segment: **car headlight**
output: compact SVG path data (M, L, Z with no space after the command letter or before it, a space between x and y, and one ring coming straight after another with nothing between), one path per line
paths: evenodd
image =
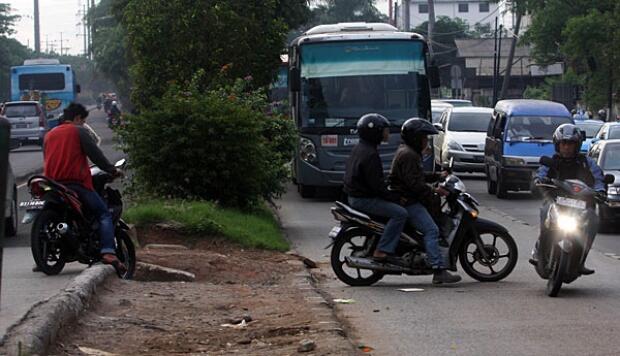
M526 164L525 160L521 158L513 157L504 157L504 165L507 166L525 166Z
M464 151L464 150L460 144L455 141L449 141L447 145L448 149L459 151Z
M316 148L314 144L311 140L302 137L300 140L299 154L301 159L307 162L312 163L317 162L317 157Z
M565 232L572 232L576 231L579 225L577 220L575 217L562 214L557 215L557 225L559 229Z
M608 187L607 192L607 194L614 195L620 194L620 187Z

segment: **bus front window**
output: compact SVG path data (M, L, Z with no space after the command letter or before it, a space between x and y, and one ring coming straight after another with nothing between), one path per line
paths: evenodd
M425 117L428 107L424 104L424 95L428 96L428 87L423 87L426 82L423 49L422 42L393 40L389 41L356 41L309 44L302 47L301 56L302 81L301 108L302 127L354 127L359 117L366 113L376 112L385 116L396 125L400 125L407 119L414 116Z

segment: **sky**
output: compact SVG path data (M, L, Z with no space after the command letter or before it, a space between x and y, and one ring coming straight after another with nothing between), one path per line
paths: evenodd
M63 53L76 54L80 54L84 53L84 40L82 35L83 31L81 24L81 17L78 13L86 2L86 0L39 0L40 16L41 50L44 51L54 49L58 52L62 34L63 48ZM34 0L0 0L1 3L8 3L13 10L12 14L19 15L22 17L16 24L14 28L16 32L12 37L31 48L34 48L34 22L33 18ZM387 14L388 6L388 0L376 0L376 6L380 11Z

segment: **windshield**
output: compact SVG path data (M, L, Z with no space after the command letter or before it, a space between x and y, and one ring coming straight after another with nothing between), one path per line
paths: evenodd
M5 116L10 117L26 117L37 116L37 112L36 105L27 104L25 105L7 105L4 112Z
M559 126L566 123L572 123L571 119L567 117L534 117L514 116L509 119L509 123L507 127L507 137L509 141L545 140L551 141L555 129Z
M308 44L301 47L301 111L302 125L306 127L355 127L357 121L363 114L374 112L384 115L395 125L399 126L407 119L413 117L425 117L428 109L428 87L425 70L423 43L418 41L345 41Z
M452 112L449 121L448 127L448 131L467 132L487 132L490 121L492 117L492 112L483 113L485 112L477 113L464 113Z
M601 162L601 168L604 170L620 170L620 145L614 144L616 145L607 145L604 152L604 156Z
M582 123L576 123L576 127L577 125L581 131L582 130L586 132L586 138L592 138L597 134L601 127L602 127L603 123L601 122L600 124L590 123L586 124Z

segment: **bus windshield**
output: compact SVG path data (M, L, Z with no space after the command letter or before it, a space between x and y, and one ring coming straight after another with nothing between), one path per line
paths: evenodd
M363 114L374 112L384 115L395 125L399 126L407 119L413 117L426 117L427 105L421 105L428 90L423 45L422 41L388 40L369 40L365 41L343 41L307 44L302 46L300 63L302 84L300 110L302 127L355 127L357 121Z
M65 77L63 73L34 73L32 74L23 74L19 75L19 91L28 90L39 90L43 91L60 90L65 90Z

